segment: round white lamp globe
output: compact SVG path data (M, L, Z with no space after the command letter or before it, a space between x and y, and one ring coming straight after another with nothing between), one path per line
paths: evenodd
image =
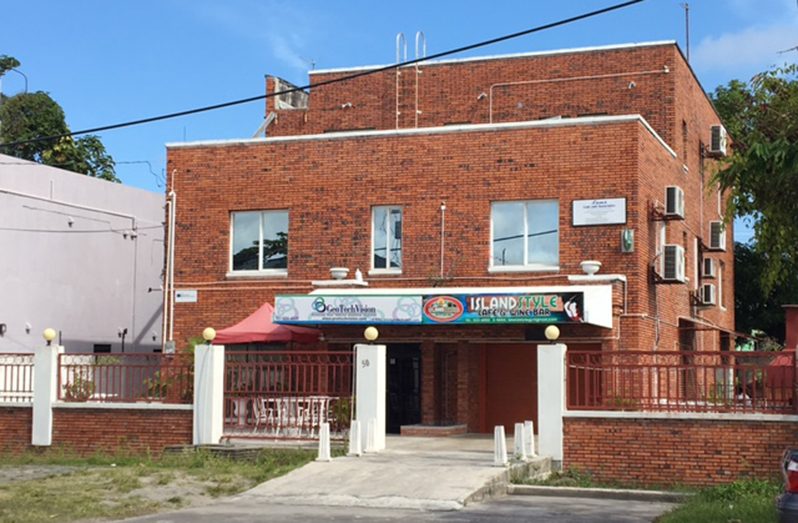
M203 339L208 343L210 343L214 340L216 336L216 332L214 328L210 327L207 327L203 330L202 335Z
M43 337L48 344L54 340L56 338L57 334L55 330L51 328L46 328L43 332Z
M364 330L364 338L369 341L374 341L379 337L379 332L376 327L370 326Z
M546 327L544 333L546 338L550 341L556 341L560 335L560 331L558 327L554 325L550 325Z

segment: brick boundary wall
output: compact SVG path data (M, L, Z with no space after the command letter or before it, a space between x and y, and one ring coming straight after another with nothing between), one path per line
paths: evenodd
M191 445L193 436L193 411L172 409L101 407L78 408L55 405L54 409L52 448L59 448L85 455L97 452L123 452L160 454L168 445ZM19 453L31 448L32 406L18 406L0 405L0 453Z
M30 405L22 406L6 406L0 406L0 453L18 453L24 451L30 446L32 425L32 408Z
M123 452L160 454L166 446L192 444L193 410L114 408L67 408L54 406L53 433L53 447L59 446L83 454L90 454L96 452Z
M643 485L707 485L728 482L743 478L780 479L779 463L783 450L788 447L798 447L798 422L754 419L657 419L602 417L564 417L564 451L563 470L571 468L590 473L598 480Z

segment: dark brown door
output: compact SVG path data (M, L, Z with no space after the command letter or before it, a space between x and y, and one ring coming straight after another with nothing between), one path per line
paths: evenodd
M513 434L514 423L532 420L537 431L537 344L497 344L485 346L486 379L485 384L485 417L482 432L492 432L495 425L504 425L506 434Z

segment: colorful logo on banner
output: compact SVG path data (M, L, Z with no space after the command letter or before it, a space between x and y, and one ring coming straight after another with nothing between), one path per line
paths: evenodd
M429 318L436 323L445 323L454 322L460 318L463 314L464 308L460 299L449 296L436 296L438 297L427 298L424 303L423 310L425 318Z
M511 323L580 323L584 321L583 293L552 293L548 294L490 294L447 296L425 296L423 304L423 323L428 324L455 323L460 324Z

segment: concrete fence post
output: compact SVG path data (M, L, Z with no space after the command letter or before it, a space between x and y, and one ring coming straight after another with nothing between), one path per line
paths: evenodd
M528 456L527 455L524 426L523 423L514 423L514 455L515 459L526 460Z
M354 363L356 367L356 420L360 421L361 437L361 442L365 443L364 447L365 452L375 452L385 449L386 407L386 345L355 344L356 357Z
M498 425L494 427L494 461L493 459L494 466L505 467L508 463L505 432L503 425Z
M348 455L353 456L361 456L363 447L361 438L362 434L360 421L356 420L352 420L350 426Z
M547 456L551 458L554 465L558 467L562 465L563 455L563 419L566 398L565 391L565 363L566 345L561 344L538 345L538 451L541 456Z
M218 444L223 436L224 412L224 358L225 347L220 345L199 344L195 346L194 363L193 441L194 445Z
M536 455L535 445L534 426L534 422L530 420L526 420L524 423L524 435L526 448L526 452L529 457L535 457Z
M48 446L52 445L53 412L52 405L56 401L58 382L57 378L58 370L58 355L63 352L63 347L51 344L37 349L34 355L34 384L32 418L31 444L35 446Z

